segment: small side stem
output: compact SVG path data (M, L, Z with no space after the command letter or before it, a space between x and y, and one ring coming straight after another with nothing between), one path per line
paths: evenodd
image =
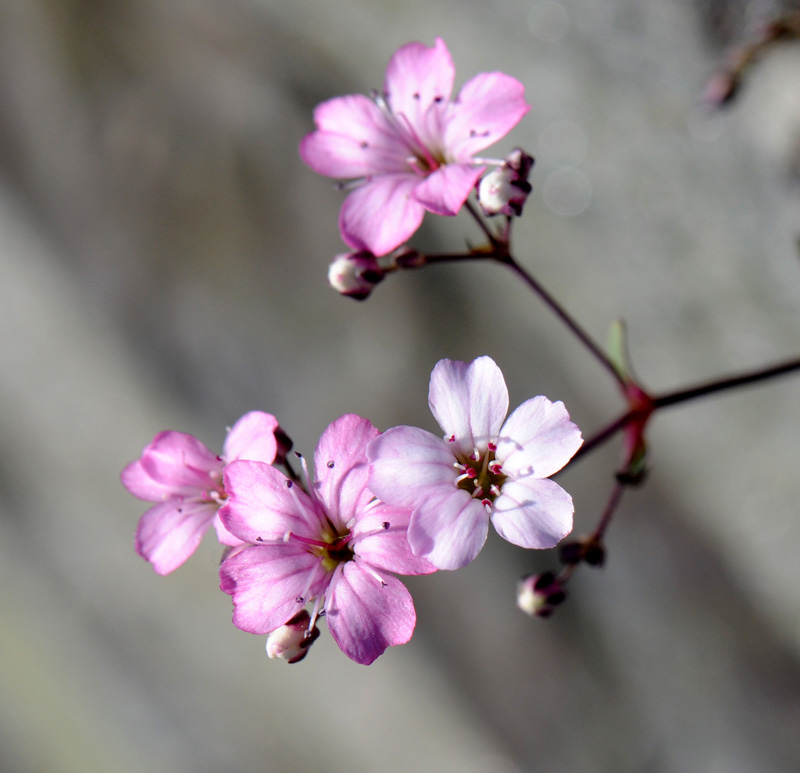
M575 320L544 287L515 260L510 253L502 257L498 257L498 260L510 268L551 310L588 350L595 358L611 375L624 392L627 385L608 357Z

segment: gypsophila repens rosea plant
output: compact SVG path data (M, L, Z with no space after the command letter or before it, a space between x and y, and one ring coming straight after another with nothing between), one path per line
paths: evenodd
M603 566L606 558L606 533L626 488L643 483L647 470L647 431L651 418L663 408L799 370L797 359L662 394L650 392L638 381L628 360L624 325L612 321L607 346L600 346L569 311L518 261L512 249L512 231L530 193L534 157L523 148L508 148L501 159L476 155L503 138L529 111L521 82L501 72L482 73L469 79L454 96L455 68L443 39L430 46L409 42L391 56L382 87L370 96L350 95L325 101L314 111L315 128L300 142L300 157L314 172L340 180L347 191L339 218L340 233L349 250L337 255L328 268L329 283L340 294L363 301L392 273L454 262L489 261L505 268L554 314L617 387L624 406L620 414L584 440L563 403L538 394L509 411L509 395L500 366L487 354L466 362L442 358L433 366L427 400L440 431L400 425L381 432L366 419L350 413L335 420L321 433L311 471L273 415L256 411L244 415L229 431L219 456L190 434L162 431L122 473L122 483L134 496L151 503L136 532L136 549L161 575L174 571L192 554L211 525L224 549L219 572L220 588L232 598L236 627L266 637L267 655L294 663L304 660L324 621L336 645L353 661L367 665L391 647L410 641L417 619L411 595L398 577L461 569L475 559L492 530L521 550L558 548L559 569L527 575L517 582L517 605L530 616L549 617L567 597L566 586L578 566ZM617 435L622 439L619 465L611 471L609 491L593 529L573 539L573 498L552 476ZM477 225L481 241L464 251L428 255L409 243L426 214L454 216L463 210Z

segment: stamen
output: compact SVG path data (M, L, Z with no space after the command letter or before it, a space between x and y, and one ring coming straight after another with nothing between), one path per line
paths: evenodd
M318 569L324 559L321 556L312 567L307 580L306 584L298 601L298 603L305 603L305 599L306 599L310 590ZM315 603L315 613L316 611L316 605Z

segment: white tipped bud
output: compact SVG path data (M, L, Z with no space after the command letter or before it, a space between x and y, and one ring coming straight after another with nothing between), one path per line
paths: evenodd
M337 255L329 267L328 280L332 287L340 293L358 300L362 300L368 297L374 286L384 278L384 271L380 267L376 257L370 252L364 251Z
M526 200L532 189L527 179L534 162L532 157L517 148L507 156L503 165L490 172L480 180L477 187L479 203L484 214L490 216L501 214L509 216L520 216Z
M309 629L310 616L305 609L293 616L286 624L268 634L266 645L267 655L271 658L277 658L285 660L289 663L297 663L305 657L311 645L319 635L319 631L315 625Z
M536 575L529 575L519 580L517 588L517 604L519 608L530 616L549 617L558 605L565 601L566 595L559 581L551 571Z

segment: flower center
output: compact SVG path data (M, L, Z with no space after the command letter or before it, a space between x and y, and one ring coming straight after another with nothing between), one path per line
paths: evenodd
M321 565L327 571L331 571L340 563L352 560L354 559L354 554L350 544L351 540L351 536L349 532L346 535L338 537L324 547L321 548L319 554L322 559Z
M477 448L467 458L459 454L455 467L461 472L454 480L456 487L469 493L472 497L480 498L485 505L490 505L501 492L501 488L507 477L502 471L502 465L494 458L497 448L496 444L490 442L486 451L481 451Z

